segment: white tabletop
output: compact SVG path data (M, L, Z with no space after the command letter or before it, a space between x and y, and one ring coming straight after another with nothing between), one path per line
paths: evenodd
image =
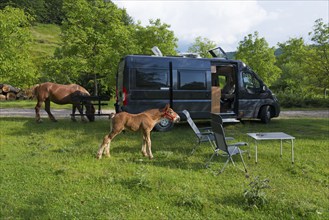
M222 121L223 119L223 123L240 123L240 121L234 118L223 118Z
M256 140L275 140L277 139L282 140L287 139L289 140L294 139L296 138L292 136L282 132L261 132L257 133L247 133L247 135L255 139Z

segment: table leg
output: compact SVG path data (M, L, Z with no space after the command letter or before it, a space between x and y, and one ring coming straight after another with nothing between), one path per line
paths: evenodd
M248 148L249 146L248 155L248 159L252 158L251 157L251 149L250 151L251 148L249 143L248 146L249 144Z
M292 144L291 142L292 146L292 150L291 148L292 152L292 164L294 164L294 143L292 138L291 140Z
M280 156L282 159L282 140L281 138L280 149Z
M258 152L257 147L257 140L255 140L255 161L256 165L258 161L258 155L257 157Z

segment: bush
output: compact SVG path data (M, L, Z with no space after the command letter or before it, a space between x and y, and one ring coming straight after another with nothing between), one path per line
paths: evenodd
M320 97L315 95L307 94L300 94L292 92L279 92L276 94L279 101L281 107L291 108L292 107L308 107L325 108L329 108L329 98Z
M267 201L266 196L264 189L270 188L269 184L268 186L269 181L268 179L260 180L261 179L257 176L254 180L250 182L248 186L244 191L244 197L249 207L254 207L259 208L265 205Z

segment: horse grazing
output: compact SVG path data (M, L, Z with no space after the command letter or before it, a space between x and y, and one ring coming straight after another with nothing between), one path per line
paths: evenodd
M148 156L152 160L153 156L151 149L151 144L150 133L154 127L162 118L166 118L174 122L174 123L179 122L180 118L178 114L171 109L168 103L165 108L161 109L154 109L148 110L138 114L130 114L126 112L121 112L117 114L113 113L110 115L111 125L111 129L110 133L103 138L103 141L97 153L97 158L101 159L104 149L105 149L104 155L110 158L110 144L114 137L120 133L125 129L133 131L141 131L143 138L142 147L141 151L144 156ZM145 148L147 144L148 149Z
M41 121L39 112L43 102L45 102L45 111L47 112L50 119L55 122L57 121L50 111L50 103L51 101L57 104L73 104L73 114L71 118L74 121L76 121L74 114L77 108L81 116L81 121L88 121L84 118L80 100L82 96L90 96L89 92L84 88L79 85L75 84L64 85L48 82L45 83L39 84L33 87L33 94L37 99L37 103L35 107L36 117L36 121L39 122ZM86 101L85 105L86 107L86 115L89 121L94 121L95 117L94 115L95 111L93 104L89 101Z

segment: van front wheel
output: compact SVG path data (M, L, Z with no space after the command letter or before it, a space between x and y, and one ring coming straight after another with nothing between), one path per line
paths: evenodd
M155 125L155 130L161 132L163 132L168 131L172 129L174 125L174 123L166 118L162 118L159 123Z
M260 115L260 120L264 123L266 124L269 123L271 119L271 115L270 106L265 106L261 108Z

